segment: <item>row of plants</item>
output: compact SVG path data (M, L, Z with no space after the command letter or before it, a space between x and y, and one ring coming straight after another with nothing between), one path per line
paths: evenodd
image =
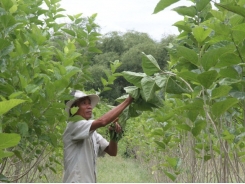
M141 162L147 164L155 174L157 182L245 182L244 170L244 164L245 152L244 148L245 124L245 91L244 74L245 22L245 2L241 0L236 1L222 0L218 3L208 0L199 1L195 0L191 6L182 6L172 9L179 14L183 15L184 19L174 24L180 31L175 43L169 45L168 51L170 58L167 69L160 68L154 57L148 56L142 55L142 63L143 73L124 72L123 75L132 85L127 92L136 97L141 96L145 102L149 102L157 96L163 98L163 105L145 112L133 120L128 120L125 141L129 143ZM160 0L153 13L157 13L178 1L174 0Z
M67 116L64 110L65 105L64 101L70 99L69 95L70 89L83 89L83 85L85 81L90 80L90 74L87 70L91 55L100 52L96 47L96 43L99 38L98 25L94 22L96 14L86 18L82 17L82 14L72 15L64 15L65 9L61 8L59 4L60 0L0 0L0 93L0 181L9 182L33 182L37 181L46 182L51 182L47 174L51 172L59 174L63 169L63 151L62 136L66 123ZM68 25L57 20L65 17L72 22ZM61 182L61 178L56 182Z

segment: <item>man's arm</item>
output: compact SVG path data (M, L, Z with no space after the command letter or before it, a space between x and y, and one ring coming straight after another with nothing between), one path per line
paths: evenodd
M107 153L111 156L116 156L117 154L117 142L115 140L110 140L109 144L104 151ZM109 131L115 131L117 133L121 133L121 131L122 131L120 126L117 121L118 121L118 118L114 120L113 123L115 124L114 129L110 129L109 127ZM112 137L110 138L112 139Z
M90 131L95 130L98 128L103 127L115 120L123 111L124 109L132 103L133 99L130 95L129 97L125 99L122 103L115 107L105 114L99 118L93 121L93 122L90 128Z
M112 140L108 143L110 144L104 149L106 150L103 150L111 156L116 156L117 154L117 142L116 142Z

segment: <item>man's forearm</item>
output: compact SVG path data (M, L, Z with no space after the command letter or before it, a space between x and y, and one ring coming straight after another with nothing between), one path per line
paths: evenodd
M110 142L108 146L105 150L105 152L109 154L111 156L116 156L117 154L117 142L116 142L112 140L110 140Z

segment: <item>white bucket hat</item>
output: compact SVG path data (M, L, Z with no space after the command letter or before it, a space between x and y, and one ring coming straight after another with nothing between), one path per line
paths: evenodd
M70 94L75 97L73 98L75 99L70 100L66 103L66 107L65 109L68 114L70 114L70 109L73 104L76 100L81 99L79 98L89 97L91 101L91 105L93 109L96 106L100 99L98 95L92 94L88 95L83 92L79 90L74 90L76 91L72 91Z

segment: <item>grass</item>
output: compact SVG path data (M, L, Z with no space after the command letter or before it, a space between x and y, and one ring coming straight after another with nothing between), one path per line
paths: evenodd
M97 167L97 182L102 183L153 183L155 182L153 176L148 172L146 168L144 168L138 163L133 159L127 158L123 158L119 155L115 157L112 157L107 155L104 157L100 157L98 158Z

